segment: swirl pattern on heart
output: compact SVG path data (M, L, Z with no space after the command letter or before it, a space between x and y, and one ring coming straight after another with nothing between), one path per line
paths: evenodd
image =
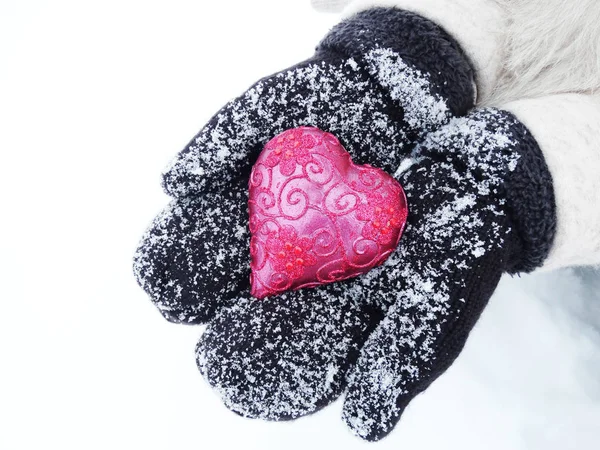
M336 137L313 127L301 127L285 131L267 143L252 169L249 184L249 223L252 236L250 245L251 261L251 292L254 297L261 298L290 290L311 287L355 277L383 263L397 246L406 222L408 208L404 191L396 180L380 169L367 165L356 165Z

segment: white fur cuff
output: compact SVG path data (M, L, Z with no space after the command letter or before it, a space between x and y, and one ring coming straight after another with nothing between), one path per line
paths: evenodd
M314 9L320 12L332 13L341 12L344 8L351 0L311 0L311 3Z
M574 265L585 265L600 264L600 97L577 94L566 94L536 99L522 100L509 103L501 108L512 112L529 129L541 147L552 176L557 209L557 232L553 247L543 269L551 269Z
M501 9L494 0L354 0L344 11L344 16L348 17L358 12L375 7L394 7L416 13L437 23L459 43L475 68L478 93L478 103L484 102L494 88L500 73L504 47L505 17Z

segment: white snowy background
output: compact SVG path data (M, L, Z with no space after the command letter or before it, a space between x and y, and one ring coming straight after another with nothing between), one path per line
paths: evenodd
M269 423L240 418L223 407L196 370L193 349L203 328L176 326L164 321L132 279L131 256L145 225L168 201L159 184L161 170L223 103L263 76L308 57L317 41L338 18L312 12L308 0L202 1L67 1L0 0L0 449L8 449L298 449L361 448L398 449L493 449L597 450L600 443L600 274L592 269L570 270L515 279L504 279L456 364L411 404L393 435L378 444L366 444L351 435L340 420L340 401L311 417L287 423Z

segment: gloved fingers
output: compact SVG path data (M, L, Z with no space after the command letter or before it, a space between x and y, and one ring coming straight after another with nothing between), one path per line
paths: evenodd
M414 164L400 176L406 192L409 211L406 229L397 251L386 261L378 283L389 286L388 290L382 290L378 300L386 316L366 342L350 375L343 413L344 420L357 435L368 440L380 440L392 430L408 403L447 369L462 349L469 333L497 285L508 258L518 243L499 189L502 179L496 172L502 170L502 166L489 164L487 159L480 160L475 147L467 146L467 139L457 134L449 134L452 138L432 140L428 155L416 154ZM458 147L450 149L448 144L456 142ZM475 143L487 144L486 140L478 139ZM481 127L474 130L481 135ZM466 147L462 153L459 144Z
M474 267L467 272L448 271L436 282L420 273L412 273L408 270L403 273L406 278L404 289L397 293L397 301L386 312L385 317L365 343L355 366L349 375L348 386L342 413L343 419L356 435L369 441L380 440L392 431L406 407L415 396L423 391L448 368L460 353L470 332L494 290L501 276L496 259L499 256L491 253L478 261ZM444 272L444 268L438 267L439 273Z
M274 420L286 420L312 413L336 399L344 387L345 373L358 355L359 348L380 317L376 310L357 303L344 291L340 284L289 292L259 300L246 296L220 311L208 326L197 347L197 363L206 380L217 391L228 408L246 417Z
M414 132L408 132L403 111L392 103L388 92L373 80L355 61L336 56L326 57L322 55L259 81L246 92L223 107L176 157L163 175L163 185L167 193L174 197L197 195L206 191L224 189L238 177L248 178L252 166L266 142L285 130L300 126L313 126L336 135L358 164L368 163L388 171L394 171L404 156L410 152L415 138Z
M220 307L236 296L249 285L249 233L247 229L247 183L241 179L228 190L221 193L209 193L201 197L187 197L174 200L156 217L142 238L134 257L134 271L137 281L150 297L165 318L172 322L194 324L207 322Z

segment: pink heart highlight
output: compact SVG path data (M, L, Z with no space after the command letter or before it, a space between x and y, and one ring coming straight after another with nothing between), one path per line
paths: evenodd
M399 183L383 170L367 165L357 166L335 136L312 127L300 127L283 132L267 143L253 167L249 184L249 208L251 240L251 294L258 299L290 290L316 286L358 276L383 263L396 248L405 225L408 211L405 194Z

